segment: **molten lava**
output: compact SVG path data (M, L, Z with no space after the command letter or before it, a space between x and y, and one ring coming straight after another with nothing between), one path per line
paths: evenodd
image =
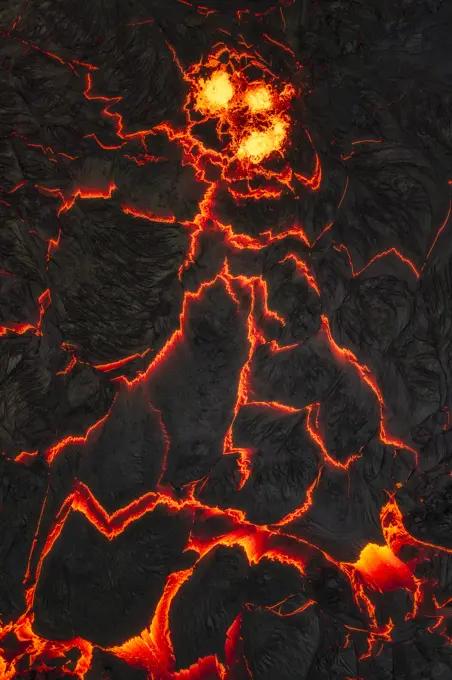
M247 79L242 62L250 61L250 57L245 53L241 54L222 46L202 64L197 64L184 75L192 87L184 107L191 121L193 110L203 114L203 120L215 119L218 138L227 140L223 162L230 164L237 158L242 164L257 165L277 152L281 154L288 139L291 122L288 112L290 101L297 91L289 83L280 88L264 80L269 77L266 68L262 64L263 80L256 82L251 82ZM223 58L228 58L227 64L218 70L218 64ZM238 170L236 179L240 179L242 171ZM259 65L253 57L253 66Z
M223 110L227 109L230 102L234 95L234 89L227 71L215 71L208 80L199 79L199 91L196 98L195 107L198 111L205 113L218 114Z
M260 112L267 111L272 107L272 95L269 87L263 85L248 89L245 93L244 99L251 113L255 114Z
M380 546L369 542L361 552L358 560L354 566L369 587L380 592L387 592L403 588L414 590L415 586L414 577L412 570L394 554L389 546Z
M240 143L237 152L237 157L244 162L247 158L251 162L256 164L261 162L272 153L281 149L286 138L287 134L288 123L282 119L275 119L268 128L263 130L255 129L250 132Z

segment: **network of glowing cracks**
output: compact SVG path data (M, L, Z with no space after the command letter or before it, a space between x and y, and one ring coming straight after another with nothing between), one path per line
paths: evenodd
M272 526L253 525L242 510L211 507L200 501L198 481L189 486L184 498L177 498L164 485L109 515L86 486L78 481L61 507L33 570L31 564L34 542L25 579L27 611L17 620L0 628L0 639L12 632L23 645L13 660L0 657L0 673L5 680L14 678L19 661L27 654L30 664L49 657L62 657L75 646L81 653L74 670L62 668L82 679L91 666L94 644L80 638L64 642L44 640L33 631L33 606L38 581L45 560L60 535L70 512L79 512L109 540L113 540L130 524L160 505L172 512L189 513L203 520L219 515L229 522L230 531L207 539L192 532L187 549L199 554L194 567L170 574L149 626L139 635L109 650L129 663L148 669L150 676L163 680L194 680L215 673L218 680L234 680L234 664L243 663L251 674L244 652L240 632L242 614L235 618L226 634L223 665L216 656L206 657L189 669L178 671L171 640L170 609L175 597L193 573L198 563L216 546L241 547L251 565L264 558L285 564L303 574L310 555L318 551L348 577L357 603L370 622L366 629L351 629L368 636L368 648L362 659L369 658L378 641L390 641L393 621L379 622L371 593L404 589L410 593L412 608L405 618L415 618L424 595L424 582L415 576L415 560L407 564L397 555L404 546L415 547L420 555L438 547L416 540L407 531L393 493L379 514L385 545L367 544L355 563L341 563L293 533L289 526L310 509L325 466L333 466L345 474L361 454L353 454L344 462L337 461L326 449L319 422L320 402L300 409L274 402L252 402L250 396L251 364L257 347L267 343L273 353L292 349L268 340L258 322L267 316L284 325L284 319L268 307L268 285L263 277L232 273L227 259L219 273L195 292L185 294L178 327L144 371L131 381L122 376L114 379L130 390L152 377L154 372L166 362L183 338L189 306L196 305L209 287L222 284L238 308L241 303L237 293L245 291L248 301L246 331L249 351L239 377L231 423L224 441L223 453L236 455L240 488L246 484L252 473L251 451L234 446L234 423L240 409L247 404L275 410L282 415L305 412L307 432L318 448L322 461L317 475L307 489L304 503ZM206 188L195 219L181 224L191 231L190 248L179 275L195 260L198 237L212 218L216 191L223 182L234 197L244 199L278 198L283 190L293 191L293 180L315 192L320 187L322 172L316 151L312 176L303 176L285 164L277 168L275 160L284 160L285 150L290 143L290 104L298 92L290 83L281 83L256 56L220 45L210 56L184 71L172 49L172 53L189 90L183 108L188 123L180 130L164 121L152 129L127 134L122 116L110 109L121 100L94 95L91 71L84 94L87 100L105 102L103 113L113 121L116 134L123 143L160 132L180 145L184 153L184 162L190 165ZM384 421L385 407L382 395L368 367L361 365L353 353L335 344L326 315L321 317L321 330L333 353L354 369L373 394L380 409L380 441L395 448L417 453L388 433ZM232 250L260 250L288 236L313 246L300 226L275 235L270 230L257 238L235 233L232 227L213 220ZM58 215L71 209L77 199L110 198L117 187L113 183L105 190L77 189L69 196L59 189L37 188L61 199ZM109 417L109 412L81 436L69 436L50 447L43 455L50 467L66 446L86 443L94 431L101 429ZM39 323L3 328L1 334L35 332L42 335L43 317L52 300L48 290L39 298L40 310ZM283 260L294 265L296 275L304 277L311 291L320 298L320 288L308 264L292 253ZM123 203L122 212L150 221L175 222L174 215L158 216ZM211 120L215 125L216 135L222 146L220 151L206 145L199 133L200 127ZM294 616L317 604L312 599L297 610L282 615L280 604L267 608L276 615ZM137 355L94 367L98 371L116 370ZM171 444L162 420L161 424L167 446L162 467L162 480ZM18 464L27 464L37 454L24 452L15 459ZM250 183L258 177L272 181L272 186L255 188ZM60 244L60 238L49 243L48 257ZM66 375L78 362L74 350L72 356ZM219 171L214 179L209 176L211 165ZM246 182L246 189L236 187L239 182Z
M193 108L207 117L216 117L218 121L217 130L219 137L229 137L228 147L232 155L244 163L258 164L277 152L281 154L288 137L290 122L286 107L295 93L294 87L286 85L283 91L279 92L269 84L258 80L250 83L242 70L234 70L230 74L226 66L216 70L207 78L200 77L195 83L194 91L189 95Z

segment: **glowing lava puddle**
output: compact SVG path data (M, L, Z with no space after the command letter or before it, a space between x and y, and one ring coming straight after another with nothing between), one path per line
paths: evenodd
M228 64L220 69L216 70L206 79L201 77L192 81L192 76L188 76L193 88L184 108L189 112L191 108L201 113L206 119L213 118L217 119L217 132L219 137L229 139L225 151L231 161L236 158L245 165L257 165L276 152L282 153L287 140L291 122L287 111L290 101L295 95L295 89L288 84L280 91L265 82L248 82L244 69L238 67L242 56L221 47L216 56L207 59L207 68L215 67L222 57L229 56ZM237 173L238 179L242 170L238 169Z
M414 576L412 570L394 554L389 546L380 546L375 544L369 543L361 552L359 559L354 565L355 569L358 571L369 587L381 592L387 592L403 588L414 589L415 585L414 580Z

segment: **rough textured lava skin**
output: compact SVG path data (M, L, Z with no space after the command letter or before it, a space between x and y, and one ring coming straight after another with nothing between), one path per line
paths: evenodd
M452 5L450 0L311 0L126 0L8 0L0 9L0 680L450 680L452 676L452 308Z

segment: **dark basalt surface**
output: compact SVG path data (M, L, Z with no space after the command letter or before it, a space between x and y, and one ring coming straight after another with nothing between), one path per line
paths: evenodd
M5 0L0 6L0 680L103 680L450 680L452 676L452 380L452 4L447 0L354 1L226 0L73 1ZM308 179L293 191L276 182L281 195L238 199L213 161L198 163L201 144L226 158L226 144L211 121L193 128L196 141L189 149L174 132L187 131L188 68L213 54L219 42L256 60L246 77L298 88L289 110L291 125L281 164ZM215 196L206 209L206 195L215 182Z

